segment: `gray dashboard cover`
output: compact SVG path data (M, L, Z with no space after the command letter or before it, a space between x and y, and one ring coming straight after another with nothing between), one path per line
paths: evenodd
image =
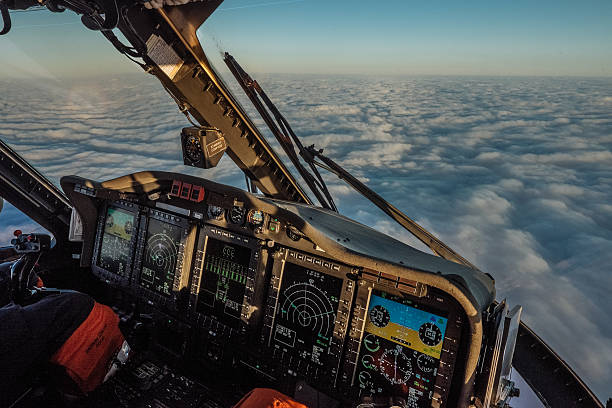
M285 201L263 198L262 201L268 201L280 207L297 215L316 229L330 240L335 242L347 251L347 256L354 254L360 254L394 264L398 266L441 275L455 284L472 300L476 309L482 311L493 302L495 295L494 281L491 276L475 269L423 252L378 231L332 211L320 208Z

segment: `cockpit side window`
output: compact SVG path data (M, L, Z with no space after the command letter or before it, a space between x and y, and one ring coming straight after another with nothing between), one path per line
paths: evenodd
M11 239L14 238L14 231L19 230L25 233L28 232L43 232L48 233L44 228L30 218L28 215L21 212L10 203L4 200L3 205L0 210L0 248L10 246Z

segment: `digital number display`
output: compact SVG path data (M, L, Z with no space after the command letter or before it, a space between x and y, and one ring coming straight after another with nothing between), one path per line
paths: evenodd
M181 227L152 218L149 220L140 281L141 286L165 295L171 295L174 281L176 265L183 231Z
M379 394L397 395L406 398L407 406L418 408L430 407L445 333L448 319L430 311L408 299L389 295L383 292L375 292L371 297L366 320L364 335L360 350L354 382L368 395Z
M341 279L287 262L285 265L279 295L271 341L277 347L293 351L302 358L323 367L327 363L330 345L333 333L343 281Z
M206 312L211 313L230 327L238 328L240 324L241 314L248 274L251 252L249 248L225 242L209 237L207 242L199 294L196 310L201 313Z
M132 243L132 236L135 224L136 214L110 206L107 211L101 246L97 264L102 268L117 275L128 277L127 265L130 258Z

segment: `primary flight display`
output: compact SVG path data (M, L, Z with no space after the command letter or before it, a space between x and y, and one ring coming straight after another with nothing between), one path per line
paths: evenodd
M364 335L361 346L356 374L356 382L366 394L381 394L400 395L406 398L409 407L421 408L430 407L448 319L440 312L432 312L406 298L389 295L383 292L374 292L371 297L366 320Z
M132 237L134 230L136 214L114 207L108 207L106 214L103 234L98 261L98 266L119 276L126 277L128 274L127 266L130 260L132 247Z

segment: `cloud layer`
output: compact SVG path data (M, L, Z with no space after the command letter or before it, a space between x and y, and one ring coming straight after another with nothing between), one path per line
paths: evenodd
M258 79L307 145L315 144L384 197L496 279L499 297L524 306L524 318L585 380L603 400L607 399L612 378L612 301L609 295L612 288L612 86L610 79L516 78L392 78L297 76L267 76ZM120 79L95 79L86 83L52 84L0 83L0 136L55 181L65 174L78 174L102 180L143 169L195 172L182 165L179 142L179 130L188 124L154 78L127 77ZM417 246L413 238L333 177L327 176L342 213ZM227 157L217 169L200 173L206 177L243 187L243 177ZM0 230L15 223L4 214L0 220Z

